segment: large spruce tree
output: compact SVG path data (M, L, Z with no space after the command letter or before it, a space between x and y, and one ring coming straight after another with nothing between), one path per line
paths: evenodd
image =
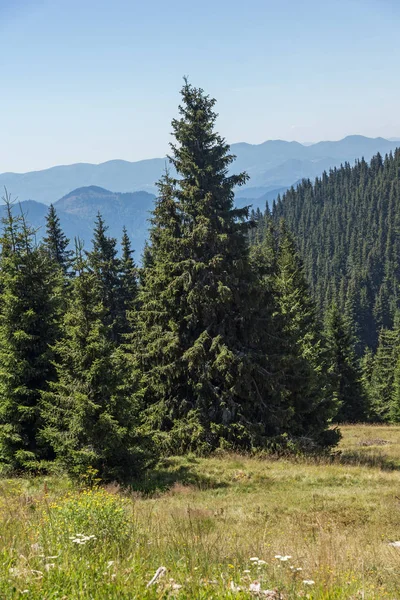
M159 185L159 195L152 218L150 257L142 273L142 288L139 295L139 311L134 315L132 352L136 363L141 368L146 392L148 425L157 430L167 452L181 452L189 449L204 453L220 446L248 448L265 444L268 438L284 433L293 434L290 425L297 418L285 393L281 394L279 365L271 363L269 351L274 345L274 324L270 316L268 278L261 278L249 259L247 209L234 209L234 189L247 181L247 174L231 175L228 170L234 158L225 142L214 130L216 116L214 109L215 101L185 81L179 118L171 122L176 143L172 145L171 161L177 173L176 179L166 174ZM325 428L326 420L321 418L320 431Z

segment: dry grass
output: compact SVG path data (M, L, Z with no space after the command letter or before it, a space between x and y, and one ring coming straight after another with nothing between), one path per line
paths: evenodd
M270 460L233 456L198 459L191 457L170 459L142 484L147 493L123 493L115 487L87 493L68 492L69 483L62 479L4 481L0 483L0 598L97 598L161 598L202 599L271 597L287 599L305 597L316 599L400 599L400 549L388 545L400 539L400 426L344 426L339 457L327 462ZM160 565L167 567L167 574L148 589L146 585ZM69 539L71 532L97 536L80 546ZM257 592L259 581L261 590L271 590L269 597ZM275 555L291 555L287 561L276 560ZM314 580L314 585L303 584L304 580ZM262 562L250 561L250 557L258 557Z

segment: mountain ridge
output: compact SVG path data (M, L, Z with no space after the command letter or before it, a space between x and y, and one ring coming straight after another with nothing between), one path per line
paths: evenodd
M274 188L288 187L302 177L313 178L325 169L337 167L344 162L352 162L363 156L367 161L378 152L385 154L395 149L400 143L382 138L369 138L354 134L337 141L321 141L309 146L294 141L276 140L267 140L258 145L242 142L231 144L231 152L237 157L231 168L231 172L246 170L250 176L250 180L246 186L240 190L241 197L252 197L253 189L265 188L264 194ZM131 162L123 159L113 159L97 164L84 162L67 165L52 166L47 169L20 173L9 172L0 174L0 188L6 187L14 196L18 196L21 201L31 199L47 204L53 203L73 190L93 185L109 190L118 190L118 193L130 193L140 191L156 193L156 183L164 171L168 159L164 157Z

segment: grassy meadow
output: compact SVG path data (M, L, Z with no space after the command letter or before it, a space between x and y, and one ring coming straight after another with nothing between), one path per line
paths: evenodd
M0 480L0 598L64 599L189 599L249 598L372 599L400 599L400 548L389 544L400 539L400 426L359 426L342 427L343 438L335 458L318 461L256 458L228 455L202 459L191 457L167 460L135 490L126 491L112 485L102 487L91 472L79 489L61 476ZM160 576L148 586L160 566Z

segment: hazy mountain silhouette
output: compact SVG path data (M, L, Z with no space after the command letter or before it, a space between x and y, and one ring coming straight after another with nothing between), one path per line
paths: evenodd
M368 160L379 151L383 155L397 147L399 142L386 140L382 138L368 138L361 136L349 136L340 141L330 142L319 142L309 146L298 143L279 140L272 140L256 145L244 143L233 144L231 148L237 159L232 166L233 171L246 170L250 176L249 184L240 190L238 197L257 198L276 188L288 187L302 177L314 177L326 169L337 166L346 161L353 163L355 159L363 157ZM49 169L22 174L12 173L4 173L0 175L0 188L6 187L14 196L18 196L21 201L31 199L47 204L55 201L73 190L89 186L95 186L124 193L139 191L156 192L155 184L165 169L168 160L163 157L135 162L113 160L97 165L83 163L66 166L56 166Z
M141 192L118 194L96 186L90 186L74 190L54 203L64 231L73 246L75 236L80 238L85 242L85 247L89 248L92 238L93 226L97 213L101 212L109 228L108 233L120 241L124 224L139 258L147 235L149 214L153 205L154 196L145 192ZM39 202L29 200L14 204L14 212L23 211L27 218L28 223L37 231L36 236L39 241L45 234L45 218L49 207Z

